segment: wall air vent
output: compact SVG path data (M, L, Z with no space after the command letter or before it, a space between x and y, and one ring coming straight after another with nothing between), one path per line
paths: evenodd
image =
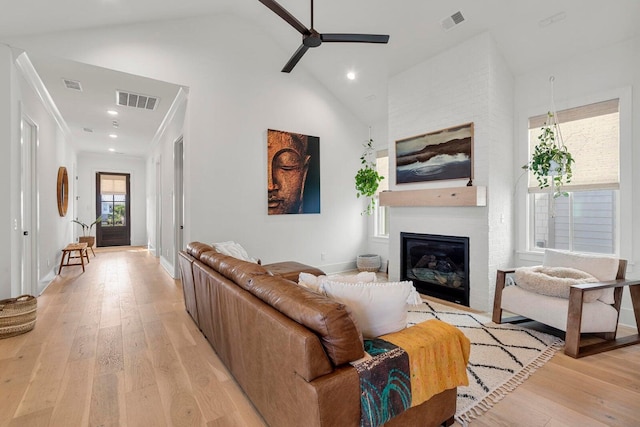
M122 106L126 106L148 110L155 110L156 107L159 101L157 97L146 95L122 91L116 91L116 101L118 105Z
M448 31L465 21L464 17L460 11L459 11L445 18L441 21L441 26L442 26L444 30Z
M66 88L71 90L82 91L82 89L81 82L62 78L63 82Z

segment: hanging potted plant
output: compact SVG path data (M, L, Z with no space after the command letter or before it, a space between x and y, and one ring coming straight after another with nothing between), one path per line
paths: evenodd
M361 157L360 158L362 167L358 171L355 177L355 186L358 198L362 196L369 198L369 201L366 208L361 214L371 215L373 213L375 206L375 195L380 182L384 177L377 172L375 162L371 159L374 150L373 145L373 140L369 138L368 142L363 145L365 149Z
M541 129L541 133L538 137L539 142L535 147L530 161L521 168L532 171L538 183L539 188L543 189L551 187L553 192L553 197L568 196L567 192L563 191L562 186L571 182L574 159L563 142L558 124L554 113L548 111L547 116L547 120Z
M102 216L98 216L91 224L84 223L76 219L72 220L72 222L79 224L82 228L83 235L78 237L79 243L87 243L87 247L91 249L93 253L93 247L95 243L95 236L92 236L91 233L93 228L102 218Z

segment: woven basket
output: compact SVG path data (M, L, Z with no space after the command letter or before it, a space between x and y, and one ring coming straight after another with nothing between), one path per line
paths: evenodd
M33 329L36 322L37 300L34 296L28 295L24 295L14 298L0 300L0 338L7 338L27 332Z
M379 255L371 254L366 254L362 255L358 255L357 258L356 265L359 271L364 272L364 271L369 272L375 272L379 270L381 266L381 259Z

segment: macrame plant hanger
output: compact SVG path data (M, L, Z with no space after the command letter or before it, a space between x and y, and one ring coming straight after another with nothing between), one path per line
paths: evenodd
M554 83L555 79L554 75L549 77L550 87L550 106L547 120L549 121L548 126L552 128L555 134L553 143L562 149L564 146L564 141L561 134L560 127L558 123L557 114L554 99ZM556 212L555 205L555 193L557 190L557 186L555 178L558 174L564 174L563 165L557 165L551 167L549 170L549 175L551 179L550 192L550 207L549 212L550 218L554 219L555 223Z

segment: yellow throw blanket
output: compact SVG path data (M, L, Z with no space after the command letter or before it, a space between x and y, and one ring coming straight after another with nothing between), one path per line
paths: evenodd
M397 332L378 337L400 347L408 353L410 368L412 401L411 406L416 406L426 401L435 395L445 390L460 386L469 384L466 369L470 352L470 341L460 330L448 324L438 320L429 320Z

